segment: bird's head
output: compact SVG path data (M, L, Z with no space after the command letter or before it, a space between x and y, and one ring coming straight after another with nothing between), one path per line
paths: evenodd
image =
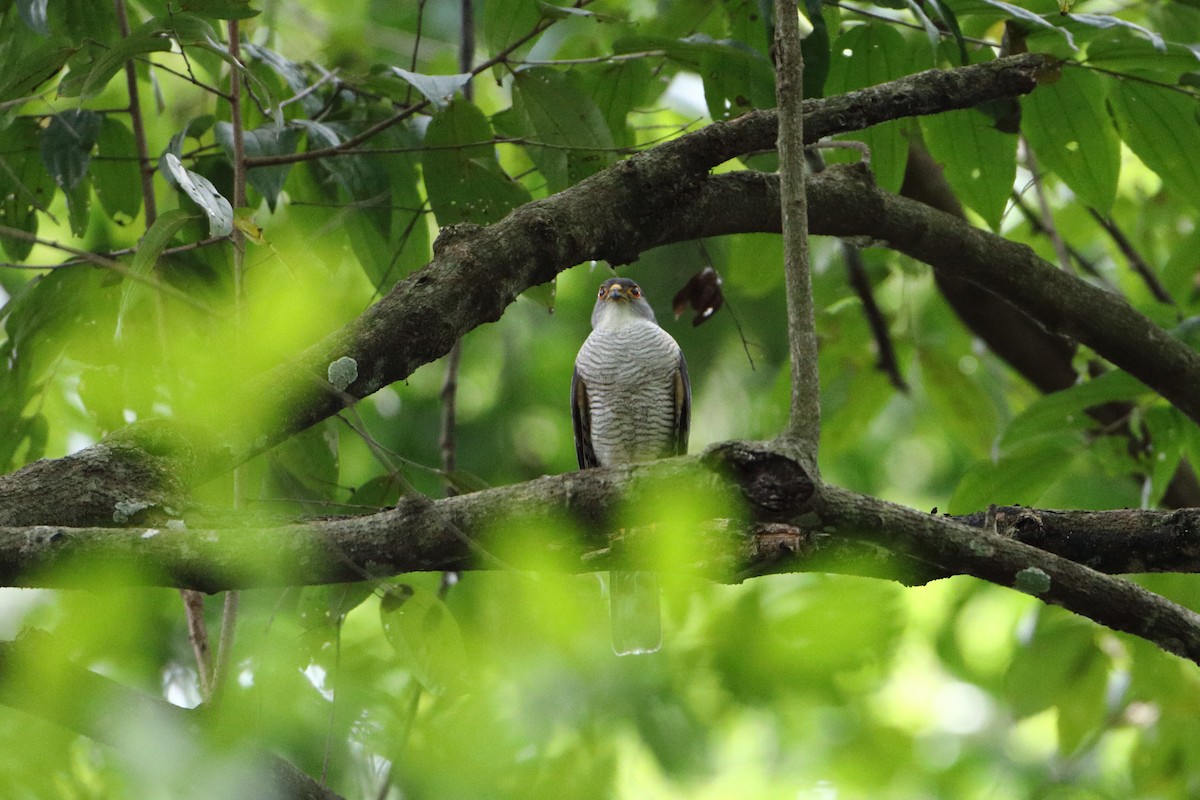
M627 278L609 278L599 288L592 316L592 328L615 327L635 321L646 321L655 322L655 315L638 284Z

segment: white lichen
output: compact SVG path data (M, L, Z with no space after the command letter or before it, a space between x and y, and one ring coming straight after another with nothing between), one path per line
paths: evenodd
M123 524L128 521L139 512L147 508L151 507L154 503L138 500L122 500L115 503L113 518L116 523Z
M346 390L358 377L358 364L353 358L343 356L330 363L327 369L327 377L330 384L340 391Z

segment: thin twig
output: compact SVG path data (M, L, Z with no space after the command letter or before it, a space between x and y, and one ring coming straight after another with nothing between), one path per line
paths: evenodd
M791 408L785 436L798 442L811 472L815 477L819 435L819 384L817 370L817 346L808 249L807 199L805 188L803 94L803 66L797 8L792 0L776 0L776 85L779 102L777 148L779 152L785 282L787 299L789 344L791 367Z
M246 174L244 136L242 113L242 84L239 22L235 19L228 22L228 52L235 63L230 70L230 111L233 154L233 205L236 212L246 207ZM213 674L212 699L217 701L226 682L232 651L240 598L236 590L225 594L218 653ZM235 222L231 235L233 250L234 322L236 332L235 359L240 359L243 315L245 235ZM244 507L247 494L247 473L243 463L233 469L233 509L238 510Z
M0 224L0 237L8 237L51 248L77 257L81 262L75 266L85 263L106 269L143 284L172 297L210 315L219 316L219 312L206 304L173 287L150 276L137 273L115 260L51 240L47 240L23 230ZM38 266L5 264L9 266L27 269L55 269L66 265L44 265Z
M1142 279L1155 298L1164 304L1175 305L1174 300L1158 278L1154 271L1112 219L1104 216L1089 206L1088 210L1091 215L1109 235L1127 260L1130 266Z
M1021 137L1022 148L1026 167L1032 175L1031 181L1035 196L1043 230L1054 250L1063 270L1070 270L1070 255L1054 221L1050 203L1045 191L1045 187L1040 175L1036 158L1025 137Z
M189 589L179 589L184 606L188 629L188 637L192 647L197 666L198 683L202 699L207 703L212 683L212 671L211 656L204 614L204 594L198 591Z
M153 167L150 159L144 123L140 104L135 61L127 60L124 65L129 101L128 109L135 141L138 160L138 170L141 183L146 227L152 226L157 218L156 203L153 182ZM116 15L122 39L130 37L130 29L125 0L115 0Z
M901 373L886 320L875 299L872 285L866 270L861 251L857 246L842 239L841 244L848 282L859 299L877 348L877 368L888 376L890 382L899 391L907 393L909 388ZM806 154L808 164L814 173L821 172L825 166L824 160L818 151L810 148Z
M1119 293L1117 288L1107 279L1087 256L1064 239L1063 244L1071 258L1077 266L1078 270L1101 284L1107 289L1115 293ZM1032 232L1041 235L1049 235L1040 216L1036 210L1030 206L1021 193L1015 190L1011 196L1013 206L1020 212L1029 225Z

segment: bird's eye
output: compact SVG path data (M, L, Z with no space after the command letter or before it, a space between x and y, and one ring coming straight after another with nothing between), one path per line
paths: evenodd
M598 291L598 297L601 298L605 297L606 293L606 288L602 286Z
M635 286L630 288L630 293L632 297L637 298L641 297L642 293L639 287Z

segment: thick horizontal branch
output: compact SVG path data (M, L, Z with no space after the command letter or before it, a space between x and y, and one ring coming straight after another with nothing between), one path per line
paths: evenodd
M626 566L697 573L716 580L734 581L760 574L811 569L891 577L910 583L965 573L1033 594L1114 628L1147 638L1173 653L1200 660L1200 617L1131 583L1102 573L1149 570L1200 571L1200 510L1173 511L1055 512L1010 507L972 518L939 517L833 487L816 487L800 463L764 445L728 442L698 456L625 467L582 471L435 501L424 498L406 498L396 508L368 516L322 520L277 527L228 530L73 528L0 528L0 585L77 586L137 582L214 591L268 585L298 585L386 578L410 571L484 569L590 571ZM673 497L705 498L709 515L680 522ZM641 509L635 518L620 509Z

